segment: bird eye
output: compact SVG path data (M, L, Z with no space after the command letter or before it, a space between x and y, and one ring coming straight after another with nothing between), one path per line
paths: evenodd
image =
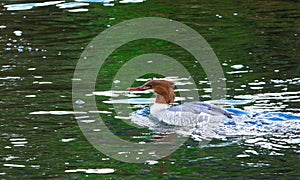
M152 88L152 84L147 84L146 87L151 88Z

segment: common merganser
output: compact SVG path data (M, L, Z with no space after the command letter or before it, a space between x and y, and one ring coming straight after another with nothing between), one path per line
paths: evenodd
M128 88L128 90L133 91L138 91L153 90L157 94L155 102L150 108L150 115L156 118L161 121L170 125L192 127L194 127L205 121L212 119L210 118L227 119L232 118L232 114L225 110L215 105L210 104L202 102L190 102L179 105L173 105L175 97L174 88L174 82L169 81L165 80L151 80L141 86L132 88Z

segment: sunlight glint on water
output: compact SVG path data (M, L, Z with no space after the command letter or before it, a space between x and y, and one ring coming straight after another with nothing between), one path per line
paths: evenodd
M293 1L251 2L244 1L239 3L215 1L162 1L124 0L120 1L102 0L81 0L36 2L27 0L17 0L13 1L3 0L0 15L0 108L1 164L0 177L4 179L41 179L48 178L61 179L106 178L116 179L129 177L134 179L149 178L161 179L166 178L233 178L240 177L246 179L299 178L298 168L300 151L299 104L300 100L299 53L298 47L299 33L297 29L298 3ZM244 112L245 119L225 122L215 140L204 147L198 147L199 134L195 133L179 150L165 159L154 161L148 161L140 165L121 163L100 153L91 146L83 136L75 121L93 124L94 120L87 117L86 113L96 113L101 115L116 134L124 139L142 144L157 140L165 135L168 126L157 126L140 122L145 128L130 126L124 122L130 121L130 116L119 116L113 107L117 103L124 104L134 111L145 108L155 100L151 92L142 93L122 91L111 91L107 83L111 81L112 74L120 64L131 57L131 52L145 53L155 50L179 59L193 74L200 89L183 89L179 86L188 82L190 77L174 79L178 86L176 92L191 91L199 91L200 100L218 104L239 113ZM167 45L161 46L161 42L152 44L135 44L116 53L108 64L107 73L101 74L97 88L86 95L96 97L99 106L97 111L89 112L74 112L72 108L71 95L71 84L79 79L72 79L76 63L82 51L92 38L105 29L125 20L144 16L167 17L185 23L204 36L214 49L224 70L227 84L227 100L210 101L212 89L204 73L197 74L202 68L183 51ZM190 97L177 97L176 104L186 101ZM142 77L135 80L141 84L150 79ZM77 105L83 107L86 103L78 98ZM182 135L189 135L190 131L181 129ZM102 127L95 127L92 132L100 132ZM75 119L73 114L80 114L79 118Z

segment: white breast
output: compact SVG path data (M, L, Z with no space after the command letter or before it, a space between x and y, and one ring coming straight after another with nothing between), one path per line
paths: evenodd
M150 114L154 116L158 113L162 112L161 111L169 108L169 105L167 104L155 103L151 106L150 110Z

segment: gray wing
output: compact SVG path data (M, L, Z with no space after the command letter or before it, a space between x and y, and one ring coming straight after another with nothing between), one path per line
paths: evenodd
M175 106L170 107L169 110L172 111L180 111L189 112L197 114L199 114L202 112L213 115L224 115L228 117L228 118L232 118L232 115L224 109L215 105L201 102L188 102L190 103L185 103L181 105Z

